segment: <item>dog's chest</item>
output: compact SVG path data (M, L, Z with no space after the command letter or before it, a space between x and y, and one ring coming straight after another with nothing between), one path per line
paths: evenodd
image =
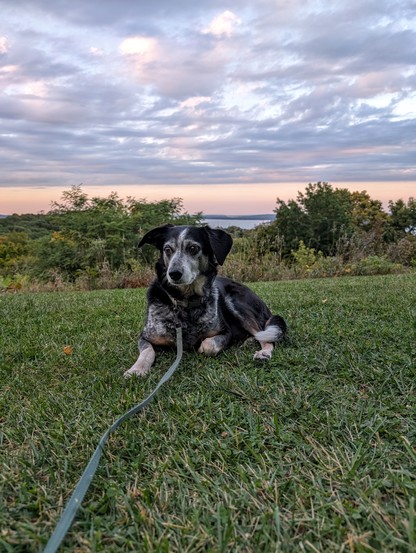
M143 333L143 336L152 343L163 345L173 345L175 342L177 322L181 325L182 329L183 341L184 349L191 349L198 346L201 341L207 337L214 335L222 329L218 315L217 301L215 297L207 305L191 308L179 307L175 310L171 307L160 303L156 303L149 306L148 317Z

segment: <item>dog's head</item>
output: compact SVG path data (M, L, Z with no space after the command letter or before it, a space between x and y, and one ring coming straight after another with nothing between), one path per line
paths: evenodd
M199 277L206 274L218 264L222 265L232 246L232 237L223 230L213 229L207 226L202 227L166 225L149 231L140 241L139 248L145 244L151 244L158 248L161 253L160 261L165 269L168 282L174 286L189 286Z

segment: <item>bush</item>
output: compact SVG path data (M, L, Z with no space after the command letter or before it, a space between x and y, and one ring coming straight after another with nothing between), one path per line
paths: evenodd
M305 277L309 275L311 269L315 264L318 258L321 258L322 256L321 252L316 253L316 249L306 247L303 241L304 240L300 240L299 245L297 250L291 250L291 254L293 258L294 262L294 268L296 273L298 273L298 276Z
M365 276L380 274L389 274L401 272L403 271L403 266L399 264L391 262L387 257L383 256L370 256L366 258L361 260L360 260L355 263L351 264L350 269L350 274L360 276L367 275Z
M408 266L416 266L416 237L411 236L400 239L397 243L390 244L390 245L387 251L388 256L391 261L402 264Z
M11 291L17 291L26 289L30 281L29 277L26 275L16 274L12 276L4 276L4 277L0 275L0 292Z
M339 276L345 273L345 266L343 260L340 256L333 256L325 257L321 255L317 259L313 265L309 268L307 277L308 276L312 278L332 277Z

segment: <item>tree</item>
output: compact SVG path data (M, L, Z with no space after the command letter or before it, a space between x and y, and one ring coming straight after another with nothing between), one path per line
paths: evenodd
M0 234L7 234L13 232L22 232L27 234L29 240L34 240L44 236L49 236L54 231L59 229L52 222L49 216L41 213L42 214L24 214L20 215L14 214L0 219Z
M57 269L73 280L82 271L100 267L105 263L112 270L131 265L140 254L142 261L153 260L153 251L150 257L138 252L137 245L140 236L153 227L168 223L185 224L197 224L202 218L202 214L190 215L184 211L181 199L164 200L155 202L130 198L126 200L121 199L116 192L111 192L108 197L90 197L82 191L81 185L76 185L68 191L63 192L61 201L53 203L51 211L48 215L58 231L39 241L37 248L37 271L46 274L52 269Z
M65 213L69 211L81 211L88 208L89 201L88 200L88 195L82 191L82 184L78 185L73 185L69 191L64 191L62 194L61 203L57 202L52 202L52 208L51 212L56 213Z
M355 228L359 230L370 231L384 227L384 226L388 219L387 213L383 210L381 201L372 199L366 191L357 192L350 193L350 199L352 206L352 221Z
M24 232L19 232L13 231L0 236L0 275L4 276L11 275L20 269L20 266L24 263L29 252L29 242L28 235Z
M297 249L301 241L305 242L309 244L312 236L310 221L308 215L299 203L294 200L289 200L287 204L283 201L277 198L277 206L275 210L276 216L276 220L275 224L277 233L284 237L284 250L288 253L293 250Z
M309 221L310 231L309 247L322 251L325 255L333 253L337 242L342 234L350 234L353 229L351 210L350 192L346 189L334 189L327 183L318 182L314 184L309 184L306 189L304 194L299 193L298 198L303 210L307 213Z
M394 202L389 200L389 206L390 216L389 225L394 239L402 237L408 234L415 236L416 234L416 198L410 197L407 202L407 203L400 199Z
M276 228L278 233L284 237L285 247L285 252L288 256L292 250L296 250L301 241L308 247L320 251L326 255L332 254L341 235L351 233L353 229L352 208L349 190L343 189L334 189L327 183L318 182L308 185L304 193L299 192L296 200L291 200L287 203L279 199L277 200L276 217Z

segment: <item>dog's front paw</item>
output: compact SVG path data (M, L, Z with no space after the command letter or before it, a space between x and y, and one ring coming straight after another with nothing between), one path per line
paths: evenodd
M133 376L139 377L143 377L149 372L149 368L143 367L138 367L134 365L130 369L124 372L123 376L127 379L131 378Z
M198 350L199 353L203 353L206 355L210 356L214 356L218 354L222 349L221 345L218 341L218 336L213 336L215 337L210 337L203 340Z
M254 360L266 361L270 360L272 356L272 352L267 350L260 350L255 353L253 357Z
M124 373L124 378L130 378L134 375L138 377L142 377L146 375L149 371L155 359L155 353L153 348L151 344L143 340L140 341L145 343L141 344L141 349L139 357L132 367Z

